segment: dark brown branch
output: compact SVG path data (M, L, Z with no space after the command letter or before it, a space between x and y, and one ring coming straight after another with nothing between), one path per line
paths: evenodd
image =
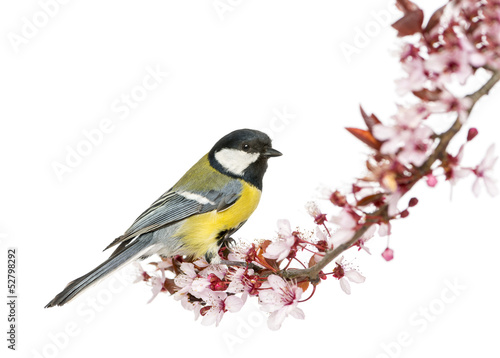
M319 273L324 268L338 256L345 251L354 245L373 223L368 222L356 231L353 237L348 241L325 253L322 259L312 267L305 269L293 269L283 270L276 273L284 278L289 279L307 279L313 283L319 282ZM405 193L411 189L417 182L429 172L436 161L441 160L445 156L447 148L450 142L463 126L461 121L458 117L451 127L445 132L438 136L439 142L433 152L421 167L418 168L415 178L406 188ZM489 69L492 73L490 79L477 91L467 96L472 102L468 112L470 113L479 99L488 94L491 89L500 79L500 71ZM388 206L387 204L380 207L378 210L371 214L373 216L386 216Z

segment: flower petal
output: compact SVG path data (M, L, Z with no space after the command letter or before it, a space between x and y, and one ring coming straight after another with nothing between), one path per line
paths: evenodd
M478 197L480 193L481 189L480 183L480 179L481 178L477 177L474 182L472 188L472 190L475 196Z
M350 285L348 281L345 277L342 277L339 281L342 289L345 293L349 295L351 294L351 290Z
M364 283L366 278L357 271L355 270L348 270L344 272L345 278L346 276L349 280L350 281L356 283Z
M234 295L230 296L224 301L226 309L230 312L238 312L243 307L244 303L243 299Z
M305 315L302 309L295 307L294 309L289 312L289 314L293 317L297 319L305 319Z
M499 194L499 192L498 187L497 187L495 182L492 178L488 176L484 176L483 179L487 191L489 195L493 197Z
M268 321L268 327L272 330L277 330L281 327L282 323L286 317L286 307L283 307L282 309L275 311L269 316Z

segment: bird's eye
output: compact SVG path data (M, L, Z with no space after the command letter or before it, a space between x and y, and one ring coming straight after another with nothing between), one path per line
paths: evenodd
M247 152L250 150L250 145L248 144L243 144L242 147L243 150Z

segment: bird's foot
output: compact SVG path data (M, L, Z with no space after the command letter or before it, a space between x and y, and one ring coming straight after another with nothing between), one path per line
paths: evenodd
M253 269L256 271L260 271L264 269L264 268L260 266L253 263L250 263L242 261L220 260L219 264L223 264L229 266L234 266L243 267L251 269Z

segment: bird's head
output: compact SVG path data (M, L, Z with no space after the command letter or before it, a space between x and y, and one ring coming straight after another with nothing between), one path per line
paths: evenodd
M272 147L271 140L267 134L256 130L246 129L240 129L232 132L220 139L213 147L209 153L209 159L212 166L223 173L234 177L241 178L260 188L262 185L262 178L267 168L267 160L271 157L281 156L283 154Z

